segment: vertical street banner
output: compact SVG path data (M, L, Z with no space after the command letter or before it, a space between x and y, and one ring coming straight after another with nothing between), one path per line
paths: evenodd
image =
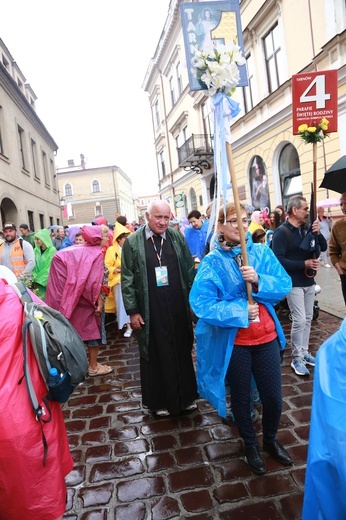
M239 4L239 0L228 0L226 1L215 1L180 3L180 10L185 49L190 88L192 91L208 89L194 75L192 69L192 61L197 50L202 50L203 52L212 51L214 44L226 44L230 42L239 45L244 56L244 51ZM248 82L247 77L246 64L239 67L240 79L238 86L247 86Z
M296 135L300 133L298 127L304 123L310 126L317 127L320 121L324 118L328 120L328 133L337 131L338 125L338 71L331 68L331 70L302 73L292 76L292 106L293 128L293 134Z

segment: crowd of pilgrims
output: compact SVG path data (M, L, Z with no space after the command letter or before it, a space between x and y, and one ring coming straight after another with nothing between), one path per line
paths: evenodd
M217 215L211 203L203 216L198 210L191 210L186 218L174 217L167 202L159 200L149 206L144 218L130 224L125 216L119 216L112 226L101 215L88 225L64 227L58 226L31 232L26 224L5 223L0 244L0 289L18 308L18 303L6 286L13 276L26 283L34 296L62 313L75 328L87 347L89 376L106 376L114 371L114 367L98 362L99 347L107 344L107 326L111 325L119 336L129 339L136 333L140 356L140 371L143 409L158 417L176 416L196 409L198 398L207 399L226 423L235 422L244 444L245 457L254 474L262 475L266 470L253 423L256 418L255 407L262 407L263 451L283 465L290 466L293 462L289 453L276 439L282 410L281 367L286 340L275 306L292 291L292 279L270 247L274 232L279 228L299 210L300 226L308 216L305 198L299 197L288 203L287 214L281 205L272 210L255 210L247 205L221 202ZM65 476L72 467L65 444L64 450L65 468L53 462ZM244 227L246 252L242 249L240 227ZM315 358L304 351L305 358L314 366ZM301 374L292 361L291 366L298 375L310 374L307 369ZM60 508L62 512L64 486L62 482ZM194 365L193 348L196 344L196 371Z

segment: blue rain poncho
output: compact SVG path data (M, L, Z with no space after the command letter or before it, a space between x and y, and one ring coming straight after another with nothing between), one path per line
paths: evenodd
M190 252L192 256L197 258L202 259L204 255L206 245L207 237L208 225L208 221L204 221L202 227L198 229L194 228L191 226L187 227L184 231L185 239L188 245Z
M315 367L310 432L303 510L303 520L346 520L346 347L346 322L344 318L340 329L323 343L317 354Z
M226 402L225 377L231 357L235 338L239 327L245 328L249 326L247 293L246 286L238 266L236 258L241 251L240 246L227 252L218 243L215 249L205 256L198 269L190 294L190 304L194 312L199 319L196 326L197 372L198 391L201 396L209 401L217 410L220 417L226 417ZM247 243L248 264L254 267L259 276L258 287L258 292L252 292L255 301L264 304L276 324L276 328L281 348L285 348L286 340L273 306L277 304L292 288L291 279L270 249L262 244L254 244L249 237Z

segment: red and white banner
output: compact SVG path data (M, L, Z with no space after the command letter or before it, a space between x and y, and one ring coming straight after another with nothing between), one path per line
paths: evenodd
M322 118L326 118L329 122L328 128L328 132L337 132L338 122L338 70L320 71L303 73L292 76L292 102L293 132L294 136L298 134L298 127L303 124L310 126L318 126Z

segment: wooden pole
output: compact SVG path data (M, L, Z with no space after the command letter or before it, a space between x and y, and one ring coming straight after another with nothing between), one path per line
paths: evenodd
M312 208L310 208L310 215L312 215L312 222L310 222L310 226L316 218L317 211L316 208L316 199L317 177L317 143L313 143L313 182L311 183L312 195L311 200ZM316 275L316 270L304 268L305 275L309 278L314 278ZM312 258L316 260L316 249L312 254Z
M244 229L242 225L242 217L240 207L240 203L235 173L232 150L230 143L226 142L226 146L228 163L234 199L237 219L238 223L238 228L240 236L240 243L242 251L243 260L243 264L247 266L248 262ZM250 282L246 282L248 300L250 304L253 304L254 302L252 295L252 288Z
M313 169L312 198L312 206L313 204L312 213L312 221L310 224L312 225L313 221L315 221L317 217L316 199L317 179L317 143L313 143ZM313 258L316 258L316 250L313 255ZM316 270L315 273L316 275Z
M313 221L316 220L316 200L317 180L317 143L313 143L313 195L312 199L313 207L312 212L313 210Z

